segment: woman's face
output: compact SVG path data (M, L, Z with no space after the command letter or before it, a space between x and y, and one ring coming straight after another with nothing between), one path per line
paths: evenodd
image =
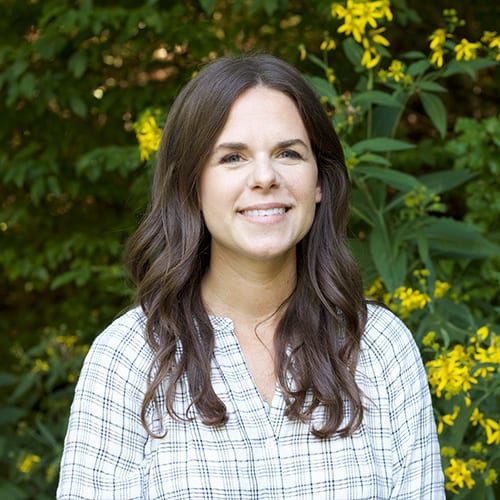
M211 247L212 257L229 257L238 261L248 260L259 261L287 258L295 258L295 246L308 232L313 221L316 204L322 199L316 162L305 127L294 103L288 96L278 91L259 86L246 91L233 104L226 123L203 170L200 181L201 207L206 225L211 235Z

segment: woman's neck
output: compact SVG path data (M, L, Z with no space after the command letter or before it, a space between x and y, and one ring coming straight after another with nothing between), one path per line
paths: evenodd
M248 324L257 324L274 315L280 307L290 296L295 288L296 280L296 268L295 253L279 261L250 261L242 263L240 259L236 261L227 256L212 256L209 268L202 281L202 297L209 314L228 317L238 322L242 321Z

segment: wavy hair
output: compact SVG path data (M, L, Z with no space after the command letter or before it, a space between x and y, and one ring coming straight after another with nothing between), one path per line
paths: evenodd
M297 246L297 278L296 287L285 305L275 333L275 370L286 401L288 418L310 421L312 413L319 405L325 409L321 428L312 428L310 432L319 437L328 437L335 433L344 436L351 435L362 422L363 408L360 390L355 381L355 372L367 314L360 275L346 245L346 230L350 186L340 143L330 120L316 95L296 69L271 55L258 54L218 59L207 66L182 89L171 108L162 134L152 186L150 206L138 229L129 241L126 252L126 262L137 289L137 298L147 317L145 336L155 355L141 413L142 423L150 435L155 436L146 421L147 408L152 403L158 405L158 392L163 386L167 412L173 418L189 418L175 413L174 404L177 383L186 374L193 405L203 422L209 425L223 425L227 419L226 407L214 391L211 381L211 363L214 347L214 333L201 297L201 280L209 265L210 237L200 210L199 193L200 175L225 124L232 105L243 92L259 85L282 92L294 101L302 119L315 155L322 194L310 231Z

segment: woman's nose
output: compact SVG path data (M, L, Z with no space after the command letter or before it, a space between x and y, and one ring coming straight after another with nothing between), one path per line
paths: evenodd
M252 189L266 189L264 190L279 186L279 175L271 157L267 156L256 157L251 166L251 170L249 176L249 184Z

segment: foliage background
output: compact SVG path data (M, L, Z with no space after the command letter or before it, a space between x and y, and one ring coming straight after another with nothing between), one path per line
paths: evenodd
M160 123L178 90L207 61L221 54L255 50L275 53L314 78L316 87L326 91L352 164L356 191L351 229L354 249L363 267L367 290L399 307L404 303L396 292L398 286L431 294L437 281L448 284L447 297L409 310L406 319L416 334L426 360L434 361L457 345L472 346L470 338L478 328L487 326L489 343L498 329L498 285L500 273L495 242L499 244L499 127L497 101L498 73L492 66L475 72L459 71L446 78L447 93L440 95L448 112L441 137L416 94L409 94L395 135L419 147L390 153L358 149L354 145L367 138L365 126L375 108L370 102L353 115L354 125L341 113L347 96L363 90L362 72L339 50L329 53L326 63L319 45L330 36L340 45L343 36L335 32L340 23L331 16L329 0L188 0L180 1L4 0L0 5L0 199L0 331L4 340L0 346L2 406L0 410L0 499L53 498L66 421L75 380L88 346L97 333L131 302L132 293L121 263L122 246L144 212L153 158L144 163L140 158L133 126L147 109L160 110ZM400 228L405 220L428 222L430 216L465 221L477 229L471 233L460 227L438 251L431 251L427 259L421 247L409 237L396 244L393 233L382 256L398 247L406 262L403 279L386 277L376 261L376 230L356 212L369 202L361 197L363 184L378 202L390 227ZM470 392L436 400L436 418L444 422L443 445L465 455L484 433L469 421L475 406L494 422L498 422L498 368ZM446 1L422 2L395 0L391 3L395 16L388 30L393 55L416 49L428 54L429 34L443 23L442 10L452 6ZM458 14L467 22L458 32L470 40L479 40L484 30L493 30L499 17L493 2L461 1ZM426 174L450 170L467 172L432 192L440 199L405 203L415 195L410 177L399 179L397 172L421 179ZM389 175L376 176L358 161L364 152L389 158ZM457 497L495 495L476 469L474 485L457 487ZM499 456L496 438L483 454L489 469L498 469ZM336 74L336 85L328 87L328 67ZM429 342L428 331L437 331L434 342ZM456 404L462 416L453 418ZM473 404L467 407L465 397L472 397ZM391 59L387 57L380 66L387 67ZM444 456L445 468L453 457ZM397 93L398 85L384 91Z

